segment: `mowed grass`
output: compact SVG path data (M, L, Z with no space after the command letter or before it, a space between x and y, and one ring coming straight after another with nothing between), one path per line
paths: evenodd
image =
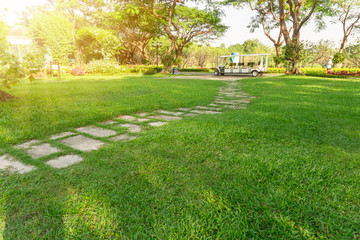
M122 75L124 76L96 76L66 77L61 80L38 80L31 84L27 80L7 92L20 99L6 102L0 102L0 143L16 143L27 139L38 138L71 128L82 126L103 120L109 119L124 113L131 114L141 111L152 111L156 109L170 109L182 106L190 106L206 104L213 100L220 82L211 81L171 80L150 76Z
M275 78L254 78L242 80L244 90L257 98L244 110L233 111L219 115L204 115L185 119L145 133L137 140L109 145L99 151L87 154L83 163L61 170L42 168L26 175L1 176L0 181L0 225L5 239L211 239L356 239L360 237L360 107L360 81L301 77L279 77Z

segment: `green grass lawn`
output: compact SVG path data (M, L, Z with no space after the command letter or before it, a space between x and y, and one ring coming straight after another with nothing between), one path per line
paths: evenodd
M136 140L108 145L99 151L84 154L85 162L61 170L42 168L24 175L0 176L0 231L5 239L244 239L356 239L360 237L360 80L334 79L283 76L275 78L251 78L242 80L244 90L253 96L259 96L245 109L214 115L205 115L184 119L145 133ZM7 141L5 145L30 137L43 137L43 135L109 118L120 113L132 113L138 111L149 111L160 108L184 107L208 103L214 97L216 88L223 84L212 81L155 79L151 77L104 78L100 79L69 80L69 85L65 87L66 83L54 83L18 86L11 91L20 98L20 102L1 103L1 113L17 115L12 117L1 116L2 140ZM42 128L38 130L21 122L11 123L15 119L20 119L27 108L26 120ZM53 92L56 96L56 103L51 99L52 111L38 96L47 96L50 100ZM99 105L94 98L104 100ZM43 126L36 121L51 125L55 126ZM106 80L109 86L98 80ZM23 97L33 102L26 103ZM21 126L21 130L17 130L17 124ZM77 104L72 104L72 97ZM46 114L52 114L50 119Z
M109 119L124 113L131 114L140 111L151 111L155 109L170 109L183 106L192 106L206 104L212 101L221 83L213 81L174 80L162 79L150 76L124 75L122 76L97 76L67 77L62 80L38 80L31 84L27 80L7 92L20 99L7 102L0 102L0 148L2 143L16 143L27 139L38 138L72 128L82 126L103 120Z

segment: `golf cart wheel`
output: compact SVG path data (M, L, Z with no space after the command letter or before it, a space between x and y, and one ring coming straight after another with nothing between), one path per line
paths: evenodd
M221 73L217 70L215 70L214 74L215 76L219 76L220 74Z
M221 73L221 75L224 75L224 73Z
M255 77L259 76L259 72L257 71L252 71L251 73L252 77Z

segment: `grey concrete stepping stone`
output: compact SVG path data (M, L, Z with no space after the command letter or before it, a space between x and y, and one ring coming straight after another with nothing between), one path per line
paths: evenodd
M156 111L163 114L172 115L178 116L183 114L183 112L175 112L163 110L158 110L160 111Z
M61 132L63 133L56 134L51 136L50 139L54 140L69 136L74 135L74 133L70 132Z
M192 110L191 113L206 114L221 114L221 112L206 110Z
M129 132L134 133L141 132L141 126L133 124L118 124L120 125L116 125L116 127L123 127L127 128Z
M208 104L208 106L216 107L220 107L219 106L218 104L211 103L213 104Z
M143 117L149 115L149 113L143 112L139 113L136 113L136 115Z
M94 126L89 126L85 127L77 128L76 130L80 132L84 133L97 137L107 137L112 136L117 134L117 132L113 130L106 129Z
M235 105L236 103L228 101L216 101L216 103L220 104L224 104Z
M64 168L75 164L82 161L83 159L81 156L77 155L66 155L50 160L45 163L51 166L51 167L58 168Z
M167 121L180 120L183 118L175 116L159 115L155 115L155 116L150 117L153 118L162 120Z
M188 113L183 116L189 117L194 116L198 116L198 114L194 113Z
M111 139L111 140L116 141L129 141L137 138L134 136L130 136L127 134L122 134L117 136L116 136L112 138Z
M225 106L226 108L235 109L245 109L248 107L244 106L240 106L229 105Z
M149 125L154 127L158 127L168 124L167 122L152 122L150 123L149 124Z
M32 140L28 142L26 142L22 144L16 145L15 148L22 149L26 149L30 148L30 147L35 145L39 143L41 141L34 139L36 140Z
M107 125L109 125L117 123L117 122L112 120L108 120L106 121L100 122L100 124Z
M70 137L62 140L60 142L74 149L76 149L82 151L88 152L93 150L97 150L103 146L104 146L104 143L98 140L92 139L81 135L77 135L77 136Z
M4 170L8 169L10 172L11 173L17 172L22 174L33 170L37 168L31 165L26 165L18 161L14 161L16 160L12 157L8 155L3 155L1 156L0 157L0 170Z
M128 121L135 121L136 119L136 117L128 115L123 115L116 118L117 119Z
M35 145L33 146L28 149L27 152L32 158L38 158L49 155L55 153L62 151L57 148L53 147L48 143L43 143L45 144Z
M137 117L136 122L143 122L150 121L150 119L144 118L138 118Z
M204 106L198 106L195 108L205 110L221 110L221 108L210 107Z
M186 112L186 111L190 111L192 109L190 108L178 108L178 110Z

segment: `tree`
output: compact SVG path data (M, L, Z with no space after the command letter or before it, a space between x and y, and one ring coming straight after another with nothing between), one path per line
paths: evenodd
M180 6L175 11L176 15L173 21L174 32L178 33L178 38L175 44L175 49L176 53L175 58L182 57L182 53L184 48L189 42L193 41L202 42L206 42L214 38L219 37L226 31L227 27L221 24L221 20L216 11L210 11L200 10L197 8L192 8L185 6Z
M86 63L92 60L106 58L106 59L115 58L115 55L120 51L119 46L120 48L120 42L119 38L110 31L99 28L91 27L86 27L77 30L76 35L76 45L79 52L84 58Z
M340 47L338 52L341 54L344 50L349 37L355 31L360 29L360 2L357 0L333 0L333 4L334 8L333 8L338 19L338 20L342 25L343 32L343 36Z
M309 42L306 47L306 62L312 66L310 67L314 67L315 64L319 64L324 67L330 55L332 55L334 50L334 43L328 40L322 40L317 43L313 43Z
M40 12L33 17L30 21L29 27L29 31L30 35L33 39L39 46L49 50L54 60L58 61L67 59L69 55L74 53L74 45L75 34L73 26L73 23L68 20L63 14L51 12Z
M16 84L18 81L18 77L21 75L20 64L14 56L10 54L9 49L9 45L6 39L6 35L8 31L8 26L0 19L0 101L9 99L13 97L1 90L2 87L8 88L12 85Z
M136 52L140 52L142 57L142 62L145 63L149 62L147 51L149 43L152 39L161 35L162 21L150 14L142 8L135 5L130 0L129 2L119 3L116 4L112 7L113 11L103 14L103 27L107 26L117 33L120 38L121 44L122 44L121 53L126 60L126 62L134 61L134 56Z
M323 23L321 15L329 13L330 5L327 0L281 0L277 1L273 0L225 0L226 4L240 5L245 3L251 5L253 9L261 9L265 15L271 14L272 18L267 18L272 21L273 26L279 26L279 30L284 39L286 45L291 45L290 48L295 50L297 49L301 49L300 43L301 39L301 30L308 22L313 15L316 17L319 29L323 28ZM291 63L291 67L288 72L296 74L301 72L296 61L296 58L292 58ZM299 45L297 47L293 44Z
M153 0L137 0L136 5L140 6L148 12L163 22L163 30L170 41L170 45L163 59L164 68L163 72L167 72L177 57L181 55L182 49L193 39L201 35L212 34L217 28L213 28L214 24L220 25L219 14L214 11L211 16L200 10L193 8L188 8L184 7L184 0L165 0L161 1ZM195 19L192 19L185 14L189 14ZM206 17L206 23L204 17ZM205 29L201 29L202 26Z
M360 67L360 41L358 41L358 42L354 44L347 47L346 47L345 51L347 58L354 66L359 67Z
M250 32L254 32L258 28L262 27L264 33L273 44L275 48L277 58L281 56L281 47L285 40L283 37L283 33L280 27L279 29L280 21L279 12L279 8L271 2L265 2L262 4L257 4L253 6L250 4L251 9L257 12L256 16L251 18L251 21L248 28L250 28ZM275 28L278 32L276 36L271 35L271 33ZM291 32L292 28L290 27L289 31Z

